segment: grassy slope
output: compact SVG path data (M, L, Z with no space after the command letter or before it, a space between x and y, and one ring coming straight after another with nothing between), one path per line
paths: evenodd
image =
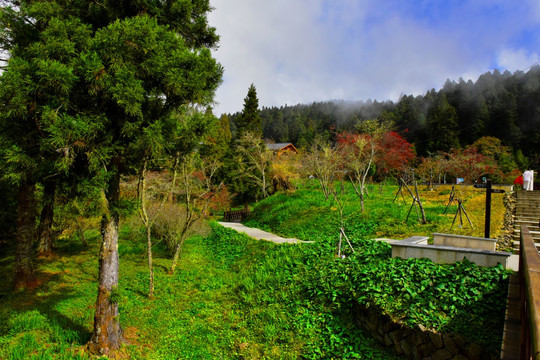
M172 276L165 274L171 262L158 245L155 255L155 277L156 299L151 301L146 298L147 274L143 237L131 227L122 227L119 250L121 255L120 306L121 320L128 345L117 355L121 358L152 359L236 359L354 358L392 359L393 356L327 309L302 299L292 284L297 283L299 248L295 246L278 246L270 243L251 240L242 235L215 225L213 235L205 239L193 238L187 242L177 272ZM93 318L97 279L98 232L89 235L91 247L83 250L77 239L62 239L55 259L38 261L36 267L43 282L37 290L10 294L8 276L2 278L0 298L0 359L88 359L83 347L90 337ZM5 274L12 274L13 255L0 258L0 271Z
M414 235L424 235L429 236L434 232L448 232L456 234L484 237L485 189L476 189L471 186L455 186L455 198L463 199L463 205L473 224L472 228L463 214L463 226L459 227L459 218L452 224L457 208L457 203L453 202L444 213L448 203L452 185L441 185L430 191L425 185L419 186L420 199L424 207L428 223L424 225L419 224L417 213L413 207L407 221L405 221L412 204L411 196L403 188L403 196L396 196L397 186L384 186L381 193L378 185L371 186L365 204L365 213L360 213L360 204L357 196L351 186L345 186L345 229L348 234L358 234L363 237L387 237L397 239L405 238ZM318 189L317 180L311 180L301 184L296 192L287 194L279 193L255 206L254 215L248 224L289 236L296 236L301 239L312 240L334 236L339 228L338 215L335 204L330 200L326 201ZM492 194L491 237L496 237L500 232L504 213L503 194Z
M365 240L377 237L402 238L414 235L429 235L434 232L447 232L483 236L483 219L485 200L485 192L471 187L460 187L455 196L463 199L465 208L475 226L471 228L464 217L464 227L451 226L456 209L455 205L451 206L447 215L443 214L447 204L451 186L446 186L433 191L421 191L420 196L425 208L428 224L420 225L414 210L408 221L404 221L410 208L410 197L405 197L407 202L393 202L397 187L385 187L380 195L376 187L366 201L366 213L358 212L358 201L351 188L346 189L345 230L357 251L344 261L338 262L321 258L308 274L313 279L305 282L314 286L309 291L320 294L331 303L339 303L331 298L340 298L368 305L375 304L394 317L399 318L411 325L419 324L447 332L457 332L468 338L474 338L484 346L498 352L503 326L508 273L500 268L484 269L467 262L450 265L437 265L426 259L391 259L389 245ZM291 194L278 194L257 204L247 225L260 227L290 237L294 236L306 240L315 240L324 247L329 254L335 251L338 240L338 215L334 204L325 200L317 189L316 182L310 182ZM492 237L499 232L504 211L501 194L493 198Z
M393 305L387 308L408 322L433 323L434 327L487 338L487 346L498 346L489 343L492 333L479 333L487 327L499 331L497 300L498 286L505 286L500 273L479 272L469 263L456 268L433 266L424 262L391 261L384 243L373 247L360 239L374 237L403 237L445 230L454 215L441 216L449 193L429 192L421 195L427 209L429 224L420 226L413 214L407 223L402 222L411 203L392 206L384 205L392 200L396 188L387 188L382 196L367 199L367 214L359 214L353 192L348 193L346 231L361 254L337 261L332 255L336 240L336 211L308 186L292 195L277 195L259 204L251 223L285 235L318 241L317 245L281 246L249 240L242 236L219 228L208 239L192 238L187 243L177 272L173 277L166 274L170 261L158 245L155 250L156 300L146 299L147 279L144 239L132 226L123 226L120 241L121 266L120 295L121 319L128 345L122 349L119 357L145 359L232 359L357 358L390 359L394 356L381 349L352 325L349 318L350 300ZM88 234L91 246L84 250L77 239L67 238L60 241L57 255L53 260L41 259L35 264L43 283L36 291L10 293L9 282L13 260L12 249L0 258L0 271L8 276L0 277L0 359L87 359L83 346L90 338L96 294L99 233ZM467 200L465 205L475 224L479 212L471 204L482 200L481 194ZM474 231L465 226L461 231L477 233L484 227L478 224ZM487 320L482 330L474 325ZM455 280L455 273L461 274L459 284ZM491 296L494 302L481 300ZM436 200L426 201L429 194Z

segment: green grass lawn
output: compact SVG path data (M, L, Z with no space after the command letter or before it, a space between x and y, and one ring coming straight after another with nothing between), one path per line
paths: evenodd
M155 300L147 299L148 276L144 236L131 221L125 221L120 233L120 313L126 344L117 355L118 358L157 359L394 359L394 355L374 342L353 324L351 312L354 304L373 305L409 325L421 324L445 332L455 332L477 339L484 346L496 352L500 344L507 273L500 268L482 269L467 262L444 266L425 260L391 259L388 244L366 240L375 237L402 237L445 230L454 215L443 215L447 193L443 190L423 193L429 223L421 226L413 213L408 221L403 221L411 203L391 204L396 187L383 188L382 195L375 186L366 202L366 213L359 213L355 194L346 192L345 229L357 251L344 259L334 257L339 222L333 203L326 202L313 184L308 183L292 194L277 194L257 204L248 224L291 237L316 241L316 244L280 245L253 240L213 223L211 236L191 238L187 241L175 275L166 274L171 261L161 243L154 247L155 283ZM10 284L14 255L11 247L0 258L0 271L5 275L0 280L0 359L89 359L84 346L91 336L97 283L99 232L87 232L90 247L84 248L76 237L60 238L55 258L37 260L35 264L41 284L36 290L11 293ZM472 193L465 204L473 219L479 211L472 205L482 194ZM463 233L482 231L463 227Z
M214 224L214 233L208 238L190 238L186 245L175 275L167 275L170 260L158 245L155 250L155 300L147 299L148 279L143 237L132 228L124 227L121 232L120 247L120 311L126 346L117 354L119 358L148 359L305 359L336 358L393 359L393 355L368 338L339 313L302 296L298 283L298 265L303 253L297 246L282 246L253 240ZM35 264L42 283L37 290L14 293L9 292L9 275L2 279L0 301L0 359L88 359L84 346L91 336L97 283L98 232L89 236L91 247L83 250L77 239L61 239L55 259L41 259ZM5 275L12 272L13 256L5 256L0 261L1 270Z
M454 201L447 209L452 185L437 185L432 192L424 185L419 186L419 195L425 210L427 224L421 224L415 208L411 208L412 198L404 188L402 196L396 196L398 187L390 185L371 185L365 200L365 213L360 213L360 202L352 187L345 182L343 200L345 229L346 233L363 237L385 237L400 239L415 235L424 235L429 236L434 232L448 232L449 233L484 237L485 189L476 189L471 186L455 186L454 197L462 200L464 207L472 222L472 227L463 214L463 227L459 223L459 217L452 227L458 204ZM256 226L288 236L294 236L304 240L314 240L336 236L339 226L339 216L336 204L332 199L325 200L316 179L300 182L295 192L279 193L256 204L253 210L253 216L245 223L250 226ZM504 213L503 194L492 194L491 238L501 233Z

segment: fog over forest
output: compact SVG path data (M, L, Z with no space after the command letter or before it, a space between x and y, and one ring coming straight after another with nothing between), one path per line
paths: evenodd
M525 72L518 71L514 73L494 71L483 74L476 81L448 80L439 91L433 89L421 96L403 95L398 102L373 100L357 101L333 100L308 104L286 105L279 107L263 107L261 111L263 136L276 142L291 142L300 148L313 142L314 136L321 136L333 141L332 133L342 130L353 130L356 123L363 120L377 118L385 118L393 121L396 130L415 146L418 155L425 155L439 151L448 151L452 148L469 145L479 138L485 136L498 137L504 145L509 146L515 151L520 150L528 157L536 159L540 145L540 108L537 103L540 98L540 67L536 66ZM240 113L229 114L233 133L235 129L234 120Z

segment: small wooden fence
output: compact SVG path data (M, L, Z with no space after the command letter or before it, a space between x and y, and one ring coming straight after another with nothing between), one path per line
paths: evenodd
M520 280L520 308L521 330L521 352L520 359L529 359L540 360L540 256L527 227L524 225L521 226L520 249L519 278Z
M249 208L248 210L244 209L241 210L227 211L224 212L224 221L226 222L239 221L243 221L250 213Z

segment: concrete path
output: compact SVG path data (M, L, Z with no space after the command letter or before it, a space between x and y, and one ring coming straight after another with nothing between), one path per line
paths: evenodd
M247 234L248 236L258 240L264 240L269 241L280 244L283 243L313 243L313 241L304 241L293 238L284 238L268 232L256 228L252 228L242 225L244 224L233 222L217 222L222 226L236 230L238 232Z

